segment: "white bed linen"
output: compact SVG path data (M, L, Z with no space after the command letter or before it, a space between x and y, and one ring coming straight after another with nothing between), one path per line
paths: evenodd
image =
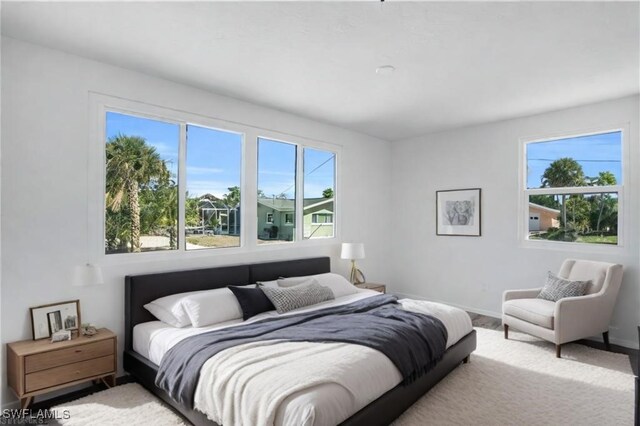
M402 381L400 373L390 360L380 352L363 346L340 343L284 342L272 342L253 343L228 349L213 357L203 366L195 397L195 407L219 423L226 419L226 424L320 425L338 424ZM229 371L230 363L239 363L238 356L253 362L266 352L270 355L262 363L257 362L247 380L264 371L263 384L267 385L278 377L282 377L282 383L272 388L280 391L277 397L271 398L278 401L277 408L273 409L269 418L255 418L264 415L265 410L258 410L252 413L238 410L241 405L230 396L222 400L223 388L227 382L219 380L221 371ZM178 342L187 337L213 330L261 320L279 315L273 311L258 315L245 322L237 320L202 328L176 328L157 321L135 325L133 333L134 350L159 365L165 353ZM464 310L437 303L403 298L400 302L405 310L429 314L441 320L448 331L447 349L472 330L471 320ZM342 297L311 307L302 308L283 315L288 315L346 304L379 294L369 290L362 290L355 294ZM253 391L245 392L243 398L253 395L270 395L260 386ZM239 375L231 381L237 384L243 378Z

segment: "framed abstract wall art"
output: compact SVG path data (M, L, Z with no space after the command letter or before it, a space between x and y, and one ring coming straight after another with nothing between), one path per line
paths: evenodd
M436 191L436 235L457 236L481 236L481 188L472 188L470 189L448 190Z

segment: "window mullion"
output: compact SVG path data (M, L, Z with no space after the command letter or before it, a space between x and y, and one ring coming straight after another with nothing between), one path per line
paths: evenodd
M305 196L303 192L304 184L304 148L300 145L296 145L296 179L295 198L296 212L295 229L296 241L303 241L304 219L304 198Z
M187 124L183 121L180 125L179 140L178 171L178 243L179 251L186 251L186 243L185 220L186 208L185 204L186 200L186 155L187 133Z

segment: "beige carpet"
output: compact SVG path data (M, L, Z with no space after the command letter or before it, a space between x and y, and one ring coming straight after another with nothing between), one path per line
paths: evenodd
M634 392L633 378L628 356L601 351L577 344L563 346L563 359L555 359L555 347L549 343L515 332L510 332L510 340L504 340L501 332L478 328L478 349L472 355L471 362L456 369L395 422L394 426L454 425L633 425ZM137 384L127 384L56 407L57 410L70 409L71 418L60 422L65 425L182 425L181 419L154 397Z
M634 393L634 380L628 356L597 350L576 343L563 346L561 359L556 359L554 345L530 336L510 331L510 340L504 340L502 332L478 328L478 349L471 355L471 364L464 364L455 370L415 404L395 422L394 426L438 425L633 425Z

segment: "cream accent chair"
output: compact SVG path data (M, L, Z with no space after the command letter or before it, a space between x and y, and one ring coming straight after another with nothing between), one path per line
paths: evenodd
M562 344L602 333L607 350L609 349L608 329L623 275L623 265L583 260L568 259L563 262L558 276L570 280L592 280L584 296L563 298L555 302L536 298L542 288L505 291L503 295L502 318L505 339L508 339L508 331L511 327L554 343L556 347L556 356L560 358Z

